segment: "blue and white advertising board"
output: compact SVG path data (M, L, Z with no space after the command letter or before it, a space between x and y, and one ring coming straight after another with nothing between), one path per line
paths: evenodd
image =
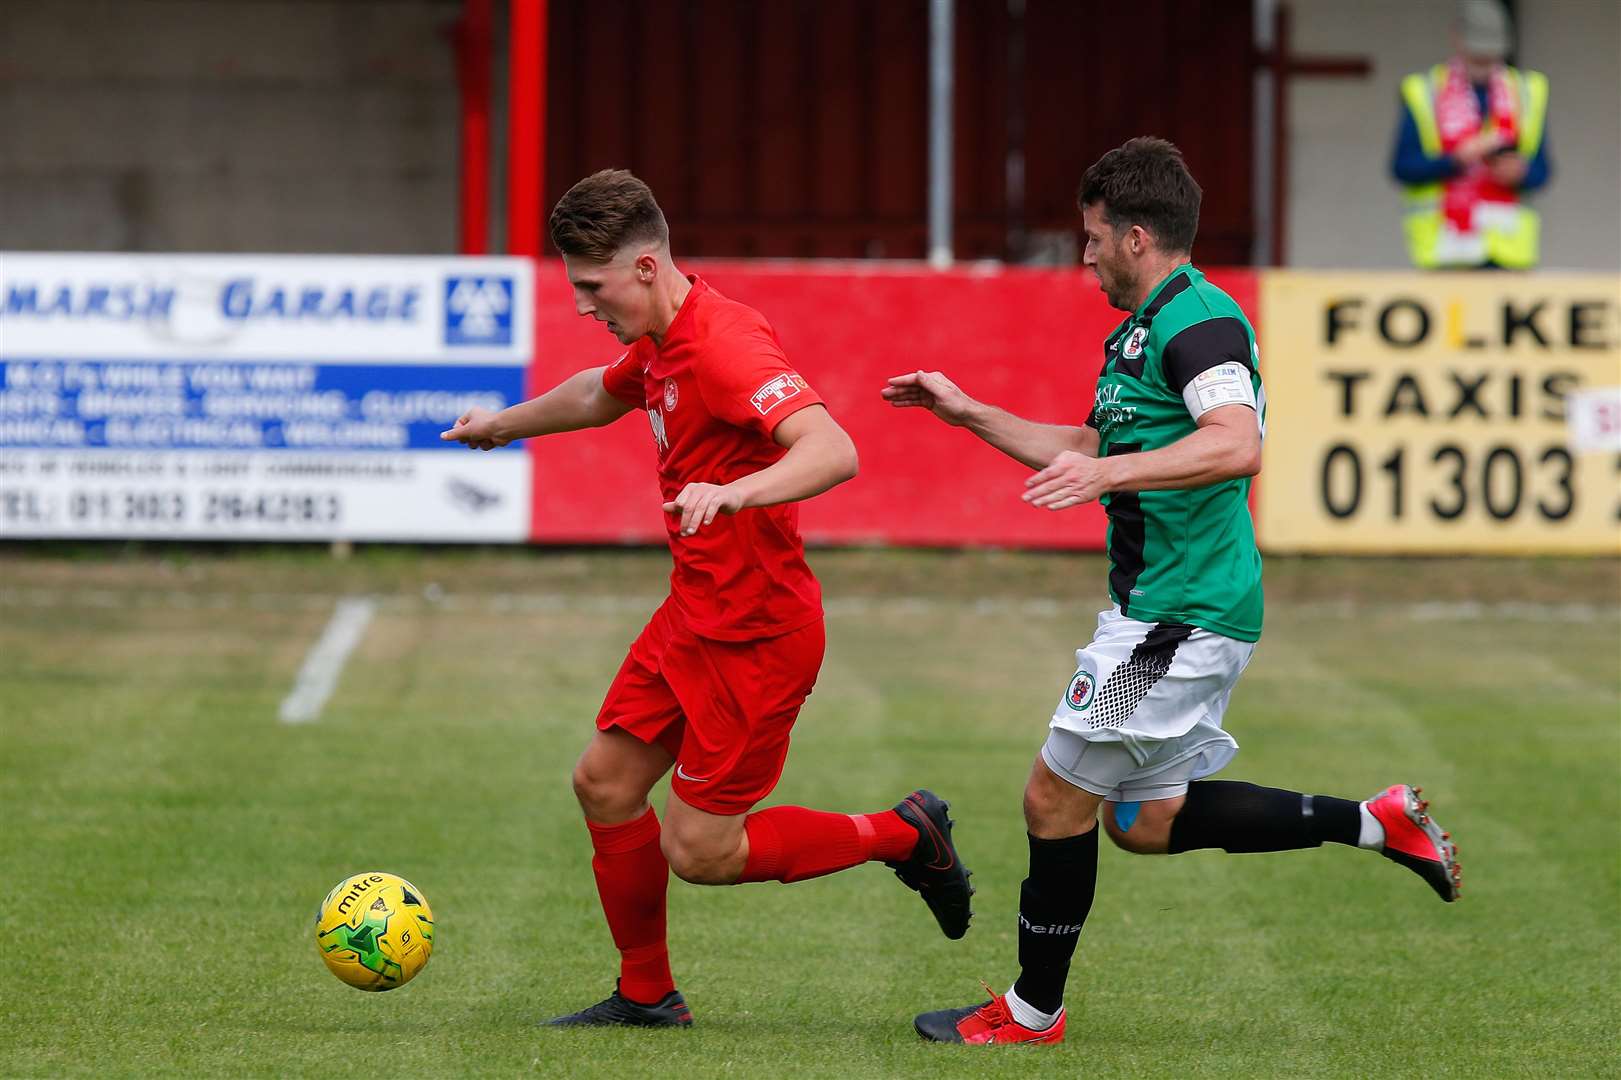
M498 409L523 399L533 337L533 268L529 260L504 258L121 255L0 253L0 537L122 537L519 542L530 536L530 460L518 445L481 454L438 438L471 405Z

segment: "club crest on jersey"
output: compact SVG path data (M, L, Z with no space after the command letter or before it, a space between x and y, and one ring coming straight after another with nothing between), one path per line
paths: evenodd
M1147 327L1136 327L1126 337L1122 350L1122 355L1128 359L1135 359L1142 355L1144 347L1149 332Z
M1076 711L1085 711L1091 703L1095 692L1096 683L1095 676L1089 671L1081 670L1076 673L1069 685L1065 698L1067 706Z
M808 389L808 383L796 373L784 373L773 377L760 387L751 397L751 403L762 416L767 415L774 407Z
M667 378L664 383L663 396L663 407L665 412L672 412L678 403L679 395L678 387L675 378Z

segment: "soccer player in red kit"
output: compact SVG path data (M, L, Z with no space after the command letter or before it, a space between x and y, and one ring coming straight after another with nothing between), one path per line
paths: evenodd
M759 313L680 273L671 258L666 221L649 188L626 170L607 170L581 180L557 203L548 223L572 285L577 312L601 322L628 349L613 364L582 370L543 395L498 412L473 408L441 437L486 451L518 439L604 425L643 408L651 423L672 555L671 593L633 644L597 716L597 730L575 767L572 782L594 846L593 871L621 965L616 991L600 1003L550 1022L563 1025L685 1026L692 1016L672 978L665 935L668 872L699 885L802 880L881 860L925 900L948 938L961 938L971 918L969 875L954 848L946 804L927 789L912 792L893 809L867 814L828 813L787 805L751 812L775 787L783 768L792 726L818 675L825 644L819 584L805 561L796 504L856 475L856 449L806 380L790 365L771 327ZM652 786L675 767L662 827L647 798Z

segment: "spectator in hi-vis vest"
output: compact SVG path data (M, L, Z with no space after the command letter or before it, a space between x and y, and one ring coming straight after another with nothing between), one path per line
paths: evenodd
M1532 268L1539 262L1539 216L1521 199L1546 184L1550 172L1546 133L1548 81L1542 72L1518 70L1504 61L1513 49L1508 16L1498 0L1461 0L1454 32L1455 56L1449 61L1405 77L1401 84L1401 115L1392 163L1393 176L1406 187L1405 233L1413 265L1423 269Z

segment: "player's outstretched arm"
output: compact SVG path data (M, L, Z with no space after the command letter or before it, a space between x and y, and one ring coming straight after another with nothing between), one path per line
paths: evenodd
M634 408L607 392L603 382L603 366L580 371L544 394L497 412L476 407L464 414L451 429L441 433L441 440L461 442L473 449L490 450L519 439L600 426L613 422Z
M1099 445L1098 433L1093 428L1036 423L973 399L940 372L918 371L892 377L880 393L894 408L925 407L946 423L966 428L998 450L1030 467L1042 468L1053 462L1058 455L1066 451L1095 456Z
M788 451L774 464L724 485L690 482L675 499L662 505L666 514L681 514L680 531L686 536L711 523L719 513L732 514L746 508L767 506L810 498L854 477L860 465L853 441L822 404L808 405L782 420L772 432L773 439Z
M1199 416L1197 430L1161 449L1100 459L1076 454L1061 454L1050 466L1026 480L1024 500L1044 509L1059 510L1089 502L1108 492L1198 488L1231 479L1258 474L1261 466L1261 439L1255 410L1244 404L1221 406Z

